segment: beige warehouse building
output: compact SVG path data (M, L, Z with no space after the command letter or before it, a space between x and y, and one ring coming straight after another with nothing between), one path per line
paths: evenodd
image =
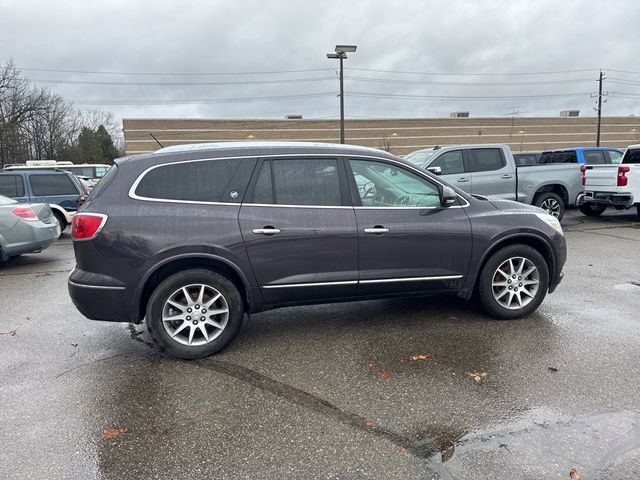
M381 119L346 120L346 143L385 149L400 156L418 149L432 146L471 143L495 143L508 144L514 152L553 149L574 146L595 146L597 118L593 117L560 117L550 118L503 117L496 118ZM149 153L160 148L153 136L164 146L191 143L248 140L283 140L292 141L339 142L339 121L295 119L270 120L149 119L123 119L126 154ZM602 122L601 145L623 148L630 144L640 143L640 117L603 117Z

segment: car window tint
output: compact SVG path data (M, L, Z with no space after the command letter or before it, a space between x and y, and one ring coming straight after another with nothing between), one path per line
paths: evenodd
M607 163L605 159L604 151L592 150L586 150L582 153L584 154L585 163L590 165L603 164Z
M25 195L24 188L24 184L21 176L17 175L0 175L0 195L3 195L7 197L21 197Z
M366 160L350 160L349 164L354 177L360 199L363 206L380 207L433 207L441 205L440 195L438 186L430 181L404 169L386 163Z
M538 155L534 153L520 153L516 154L513 154L516 166L530 166L538 164Z
M342 202L338 170L338 164L336 159L279 159L271 161L273 184L273 202L277 204L293 205L340 206Z
M270 161L265 161L262 166L254 187L252 203L273 204L273 190L271 172L271 165Z
M194 161L164 165L149 171L140 181L135 192L139 196L149 198L174 200L215 202L222 201L223 195L239 167L242 161L231 159L218 160ZM225 198L225 202L232 200ZM237 197L237 202L241 199Z
M624 155L622 162L624 164L639 164L640 162L640 149L635 148L637 149L627 149Z
M494 148L481 148L477 149L469 149L469 167L471 172L480 172L498 170L505 166L505 163L500 149Z
M621 161L623 154L620 152L614 150L610 150L606 152L609 157L611 165L612 164L619 164Z
M455 150L444 153L432 162L428 167L440 167L442 175L464 173L464 167L463 154L461 150Z
M78 188L67 174L63 174L34 174L29 176L29 181L31 186L32 194L35 196L46 196L69 195L79 195Z
M425 163L427 159L434 155L435 151L431 150L427 151L419 151L409 155L405 157L405 161L406 160L414 164L414 165L421 166Z

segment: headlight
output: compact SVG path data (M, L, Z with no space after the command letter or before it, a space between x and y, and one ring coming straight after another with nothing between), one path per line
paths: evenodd
M534 213L537 217L555 230L563 236L563 231L559 219L549 214L545 213Z

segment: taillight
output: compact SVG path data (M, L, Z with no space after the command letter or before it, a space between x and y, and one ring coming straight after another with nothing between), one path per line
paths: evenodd
M72 221L72 230L71 235L73 240L86 240L93 239L100 231L106 222L107 220L107 216L102 214L90 213L76 213Z
M583 186L586 186L586 169L587 171L586 165L582 165L581 168L581 173L582 171L581 177L581 181Z
M628 166L620 166L619 168L618 166L617 186L622 187L627 186L628 180L627 176L626 178L626 173L628 173L630 169Z
M38 217L34 210L30 207L16 207L11 210L11 215L22 219L28 221L37 221Z

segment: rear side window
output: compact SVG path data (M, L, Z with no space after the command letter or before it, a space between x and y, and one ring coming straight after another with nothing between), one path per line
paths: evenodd
M17 175L0 175L0 195L3 195L7 197L23 197L25 193L24 190L24 184L21 176Z
M624 155L622 162L624 164L639 164L640 162L640 149L627 149Z
M342 205L342 200L337 159L279 159L264 162L255 184L252 203L291 205L338 206Z
M47 196L70 195L79 195L78 189L69 176L65 174L36 174L28 176L32 192L34 196Z
M604 152L596 150L587 150L583 152L584 154L585 163L589 165L596 165L603 164L607 163L605 157Z
M565 152L551 152L543 154L540 163L578 163L576 151L567 151Z
M440 167L442 175L464 173L464 167L463 154L461 150L455 150L444 153L430 164L429 167Z
M503 168L506 164L500 149L494 148L483 148L479 149L469 149L469 166L471 172L481 172L497 170Z
M189 161L159 166L147 172L142 178L136 188L135 194L141 197L153 199L204 202L226 202L233 203L240 202L256 160L248 159L221 159L219 160Z
M610 163L613 164L619 164L621 161L623 155L621 152L613 150L609 150L605 153L609 156Z

